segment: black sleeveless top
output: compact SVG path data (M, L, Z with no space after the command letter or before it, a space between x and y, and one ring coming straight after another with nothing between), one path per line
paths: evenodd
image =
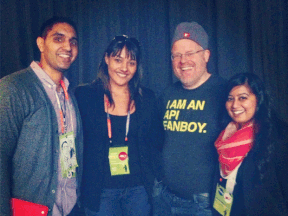
M112 143L108 143L110 147L117 147L128 146L128 150L129 164L130 174L125 175L121 175L111 176L110 168L109 164L109 160L105 163L104 168L104 177L103 188L110 189L118 189L143 185L141 175L139 156L139 150L137 146L138 132L138 128L136 116L135 112L130 115L130 121L128 137L128 141L125 141L126 124L127 116L116 116L110 114L112 133ZM107 158L109 153L107 152Z

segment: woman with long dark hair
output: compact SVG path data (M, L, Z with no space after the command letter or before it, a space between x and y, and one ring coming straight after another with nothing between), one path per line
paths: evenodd
M283 181L283 175L287 176L283 171L288 172L285 160L285 155L287 158L286 144L284 138L280 134L275 121L277 119L271 117L271 110L268 98L263 83L255 74L249 73L243 73L233 76L228 82L226 106L230 121L226 128L221 133L215 143L215 146L219 155L220 168L215 179L215 196L213 205L216 215L254 215L287 215L287 180Z
M156 144L160 144L157 135L161 124L157 117L156 110L156 99L152 91L140 86L141 73L140 60L141 55L139 42L134 38L123 35L124 36L116 36L109 45L104 54L100 65L97 79L91 84L78 87L75 92L83 122L84 140L84 165L82 191L81 190L82 203L85 209L86 215L104 215L102 216L134 215L144 216L150 214L150 200L154 178L152 163Z

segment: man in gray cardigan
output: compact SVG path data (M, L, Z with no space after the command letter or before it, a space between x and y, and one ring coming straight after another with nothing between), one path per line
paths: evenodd
M79 187L81 182L83 142L81 122L76 101L68 88L69 83L63 74L75 60L78 54L78 43L76 25L67 18L53 17L42 25L41 32L36 42L41 54L40 62L33 61L29 67L0 79L0 208L0 216L11 216L11 201L21 200L28 201L32 211L37 211L36 204L46 205L39 213L45 215L45 211L54 216L73 215L73 209L79 196ZM13 211L19 210L18 206L14 206ZM60 147L65 142L65 148Z

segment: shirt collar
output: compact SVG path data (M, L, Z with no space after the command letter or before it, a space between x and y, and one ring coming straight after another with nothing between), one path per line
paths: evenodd
M39 66L39 62L33 61L32 62L30 65L30 66L38 77L42 83L44 85L56 91L56 85L46 72ZM64 76L63 75L63 80L65 85L68 91L69 83L68 79ZM62 91L63 91L62 87L61 90Z

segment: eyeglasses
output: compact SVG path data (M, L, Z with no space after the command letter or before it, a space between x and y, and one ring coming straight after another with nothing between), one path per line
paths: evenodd
M116 36L112 39L117 41L120 42L129 41L129 40L137 46L140 47L140 45L139 41L135 38L131 37L130 39L127 35L124 35L120 36Z
M198 52L206 51L204 50L198 50L200 51L192 52L188 52L184 54L179 54L181 53L177 54L174 55L173 53L171 56L171 60L173 61L177 61L181 60L182 56L185 56L186 59L191 60L195 54L200 53Z

